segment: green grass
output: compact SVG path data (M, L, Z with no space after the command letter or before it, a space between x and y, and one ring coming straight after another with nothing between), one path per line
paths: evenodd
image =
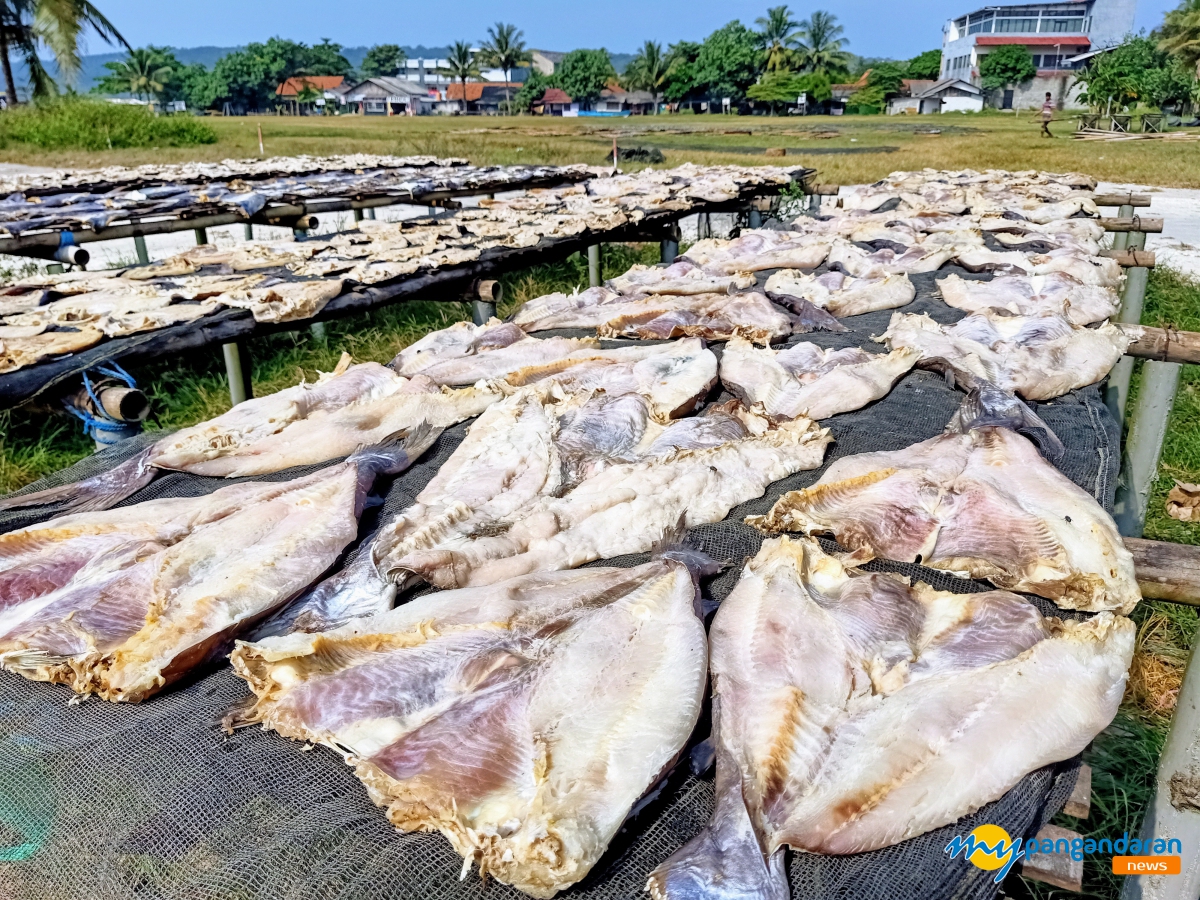
M145 107L110 103L89 99L69 97L44 101L6 111L0 117L0 149L38 148L56 150L122 150L134 148L181 148L218 142L218 135L207 123L191 116L155 116Z

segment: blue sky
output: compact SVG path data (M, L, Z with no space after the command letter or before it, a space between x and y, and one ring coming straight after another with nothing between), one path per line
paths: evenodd
M450 0L446 2L396 2L392 0L352 0L344 5L323 0L96 0L97 4L135 46L151 43L181 47L209 45L232 46L276 35L312 43L326 36L349 47L387 42L435 47L459 39L477 41L486 36L486 26L499 19L522 27L529 46L557 50L602 46L614 52L632 52L647 38L667 43L681 39L698 40L735 17L749 25L777 0L754 3L713 0L613 0L587 4L557 0ZM986 0L828 0L815 4L791 3L792 10L802 17L818 7L835 11L846 30L850 50L864 56L910 57L923 50L940 46L941 26L947 18L987 4ZM1179 0L1138 0L1138 28L1152 28ZM94 36L89 42L88 52L106 52L107 48Z

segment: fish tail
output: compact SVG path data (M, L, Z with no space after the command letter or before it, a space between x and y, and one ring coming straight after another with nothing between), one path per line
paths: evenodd
M948 425L946 430L964 434L973 429L992 426L1007 428L1025 435L1036 444L1043 455L1052 462L1059 462L1065 454L1065 447L1051 428L1024 402L1014 394L1006 391L991 382L979 380L969 393Z
M675 524L665 530L660 538L652 547L652 558L670 560L684 565L688 570L695 587L694 607L697 615L702 619L715 610L717 603L703 599L700 583L702 577L714 575L728 567L728 563L717 560L700 548L695 540L687 536L685 526L685 515L681 515Z
M788 900L790 894L782 847L768 856L763 852L744 798L740 771L731 753L719 737L718 698L714 702L714 733L717 769L717 804L712 818L704 830L650 873L646 889L654 900Z
M0 511L53 505L55 514L104 510L114 506L154 480L159 470L150 464L155 451L152 445L113 468L84 480L30 493L11 495L0 499Z
M415 426L392 433L376 444L359 448L348 459L358 463L361 469L370 470L372 475L397 474L407 469L436 441L444 429L435 427L424 421Z

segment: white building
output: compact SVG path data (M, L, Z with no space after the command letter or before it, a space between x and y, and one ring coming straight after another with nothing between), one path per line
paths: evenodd
M983 56L1002 46L1013 44L1025 46L1031 53L1038 71L1032 82L1000 92L995 99L1002 108L1040 106L1046 92L1050 92L1059 108L1073 103L1075 64L1069 59L1087 51L1115 45L1133 31L1137 0L1061 0L1043 4L1011 3L991 5L948 21L943 30L941 79L954 78L980 85L979 63Z
M434 87L441 87L454 83L455 79L446 73L449 62L445 59L406 59L396 77L402 80ZM482 69L483 80L489 82L505 82L505 73L498 69ZM473 53L479 53L478 48L473 48Z

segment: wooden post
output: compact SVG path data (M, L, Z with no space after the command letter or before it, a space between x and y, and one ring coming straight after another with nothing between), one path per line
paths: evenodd
M1126 270L1126 281L1122 298L1122 305L1117 317L1117 323L1139 324L1141 320L1149 269L1144 267L1133 267ZM1134 362L1131 357L1123 356L1110 372L1106 392L1106 403L1118 422L1123 423ZM1131 250L1142 249L1136 246L1139 242L1144 247L1145 233L1126 233Z
M194 228L195 241L197 245L203 245L208 244L207 228Z
M1140 537L1143 531L1149 498L1157 473L1163 442L1180 376L1181 364L1149 360L1144 365L1137 403L1133 412L1122 468L1123 479L1118 484L1115 508L1115 519L1122 536Z
M601 283L602 276L601 259L601 246L598 244L592 244L587 249L587 254L589 274L589 283L590 287L598 287Z
M1200 659L1193 647L1185 675L1179 691L1171 725L1158 768L1155 793L1145 813L1141 834L1143 840L1178 840L1181 847L1181 864L1180 874L1165 876L1126 876L1121 896L1123 900L1193 900L1200 895Z
M253 397L253 392L251 378L251 360L243 344L239 342L232 342L221 345L225 363L232 405L237 404Z
M140 264L147 265L150 261L144 236L135 234L134 239L135 251Z

